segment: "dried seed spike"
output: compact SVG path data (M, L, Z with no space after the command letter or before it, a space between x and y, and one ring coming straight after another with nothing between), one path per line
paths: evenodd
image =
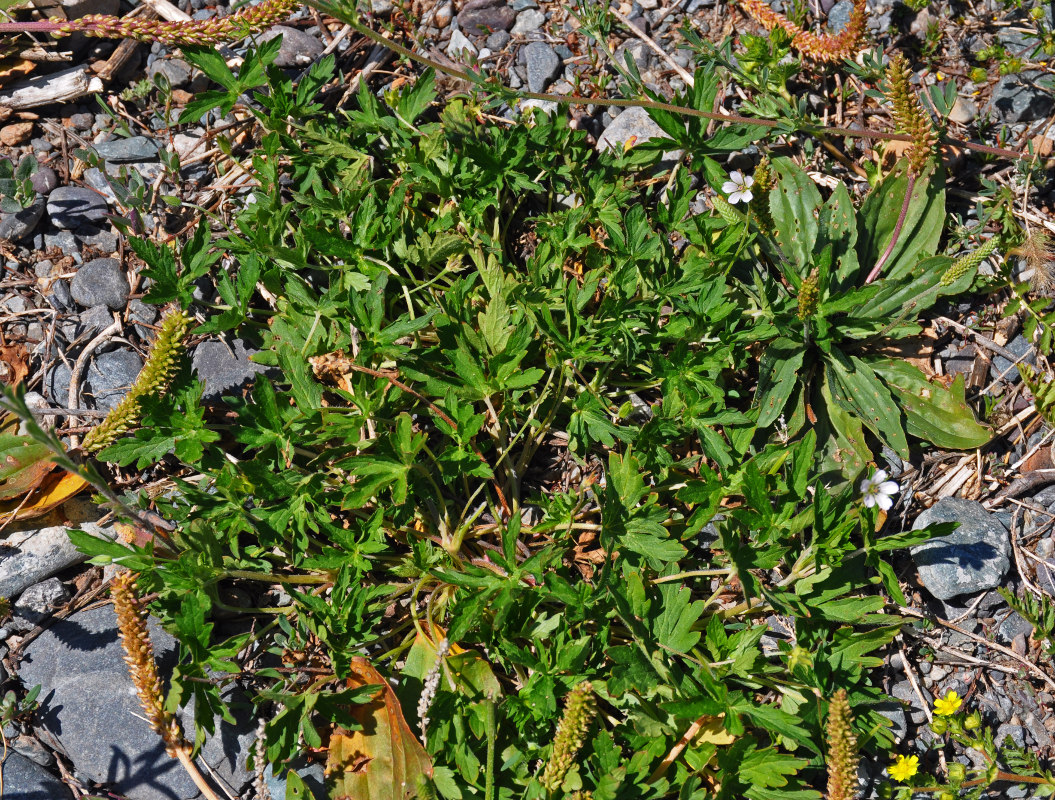
M854 0L854 7L848 24L840 34L828 34L818 35L801 29L781 14L777 13L763 0L738 0L745 11L768 30L780 27L792 36L792 46L799 50L806 56L814 60L824 62L836 62L853 56L858 49L865 32L867 21L867 0Z
M113 579L111 593L125 657L133 684L147 719L152 728L164 741L167 753L172 757L179 757L180 752L186 754L191 746L184 740L180 726L173 713L165 711L161 683L157 671L152 644L147 626L147 613L141 605L136 592L136 574L128 571L119 574Z
M858 761L857 740L852 728L852 715L847 692L840 688L830 700L828 712L827 729L828 760L827 764L829 780L826 800L854 800L857 795L857 777Z

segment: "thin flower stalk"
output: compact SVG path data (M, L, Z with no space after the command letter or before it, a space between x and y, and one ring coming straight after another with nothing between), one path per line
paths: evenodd
M855 55L859 48L865 32L867 23L867 0L854 0L854 7L848 24L840 34L815 34L800 28L783 15L773 10L765 0L740 0L741 7L753 18L769 31L780 27L792 37L791 45L812 60L823 62L838 62Z
M261 32L286 19L299 4L298 0L265 0L261 4L243 9L229 16L217 19L181 21L176 22L138 19L127 19L113 16L93 14L73 20L54 18L41 22L16 22L0 24L0 33L23 32L41 32L60 37L79 32L89 37L133 40L183 46L198 45L205 46L238 40L250 34Z

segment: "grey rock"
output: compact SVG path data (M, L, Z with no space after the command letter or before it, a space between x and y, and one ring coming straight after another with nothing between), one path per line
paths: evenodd
M127 393L131 386L135 381L143 365L142 359L132 350L122 348L113 351L99 354L93 361L86 374L86 388L94 398L96 408L108 411L113 409Z
M836 34L840 33L849 24L854 7L851 0L841 0L832 6L828 12L828 26L831 33Z
M77 235L80 241L86 245L90 245L97 250L105 252L114 252L117 250L118 242L116 235L110 230L93 229L81 229ZM151 229L150 226L145 226L148 233Z
M47 211L52 223L58 228L72 230L84 225L93 225L104 221L108 210L106 200L96 192L88 188L72 186L63 186L52 191L47 200Z
M884 702L874 707L876 712L891 721L891 731L896 741L900 742L907 735L907 718L903 707L899 704L888 702Z
M127 278L123 272L119 260L111 258L104 258L91 261L81 266L71 281L70 289L73 299L84 307L103 305L115 311L124 310L130 290Z
M904 702L909 706L909 718L915 724L921 724L926 718L926 714L920 702L919 696L907 679L894 684L891 688L891 695L895 698ZM933 702L930 694L926 689L920 688L924 700L928 703Z
M70 115L70 124L75 130L82 131L86 131L91 129L95 121L92 114L82 112Z
M68 400L68 392L71 376L70 368L62 362L58 362L48 371L46 381L48 394L53 405L60 407L66 407Z
M29 735L19 735L9 742L12 748L18 753L38 765L47 768L54 766L56 757L42 745L38 739Z
M248 351L241 340L235 339L229 348L226 342L214 341L201 342L195 349L192 361L192 365L197 377L205 383L204 397L212 399L218 398L228 391L242 387L252 381L256 375L266 372L266 367L249 361L249 357L254 351Z
M114 321L112 312L104 305L94 306L81 313L78 318L79 325L76 326L75 338L84 335L89 335L103 330L110 326Z
M83 178L87 186L99 193L109 205L117 202L116 194L110 183L108 176L99 167L91 167L84 171Z
M73 794L67 786L44 768L17 752L9 751L3 762L4 797L8 800L72 800Z
M61 230L56 234L43 234L43 243L45 248L56 247L66 255L80 254L80 246L77 239L71 231L65 230Z
M323 54L324 47L318 39L298 29L281 25L277 25L259 36L260 41L269 41L277 36L282 35L282 43L275 61L275 65L281 68L306 67Z
M607 149L617 152L621 152L625 143L633 137L639 143L654 138L669 138L659 125L651 119L646 109L635 106L627 109L621 113L607 126L595 145L599 151ZM680 158L681 150L664 152L664 159L674 160Z
M18 241L28 236L34 231L44 215L46 204L43 198L38 197L28 206L14 213L0 214L0 241Z
M31 182L35 191L42 195L47 195L59 186L59 180L56 172L53 168L46 166L40 166L31 177Z
M101 527L96 522L102 513L88 500L78 497L67 501L62 507L62 515L53 513L42 519L13 524L15 531L9 534L5 541L6 546L0 552L0 597L15 598L29 587L85 560L86 556L75 548L69 540L66 520L91 535L112 540L117 536L112 526Z
M1007 343L1005 348L1019 359L1017 363L1024 363L1032 366L1036 364L1036 354L1030 342L1023 336L1019 335ZM1017 381L1020 376L1014 366L1014 362L1000 355L995 355L989 372L993 380L1003 374L1006 381L1013 382Z
M548 85L559 73L561 69L561 63L560 59L551 47L543 42L532 42L523 49L527 81L529 92L543 92Z
M1025 735L1025 730L1021 725L1003 724L996 729L994 736L994 740L998 745L1003 743L1005 739L1009 736L1017 747L1022 748L1026 748Z
M1000 620L997 627L997 632L1000 642L1009 643L1019 635L1028 636L1033 632L1033 625L1016 612L1011 611Z
M514 25L516 14L513 9L498 0L469 0L458 12L459 27L468 35L485 35L498 31L507 31Z
M477 48L461 31L456 30L452 32L446 51L448 56L452 58L464 57L464 53L471 57L478 54Z
M320 764L316 763L304 766L303 760L294 760L293 767L315 798L322 798L326 796L324 767ZM264 778L269 793L272 798L286 798L287 782L284 770L279 776L273 773L272 765L268 764L264 771Z
M112 605L90 609L55 623L27 647L20 668L20 676L27 685L41 684L38 736L67 755L79 776L107 786L113 792L134 800L188 800L198 795L197 788L176 760L166 756L163 744L144 719L124 661ZM213 768L232 796L241 796L241 787L250 777L244 768L246 748L252 738L252 721L243 719L239 725L217 725L217 734L206 741L199 759L200 770L208 775ZM175 664L176 642L151 619L148 624L161 675L167 675ZM185 731L192 728L189 708L181 711Z
M128 318L135 326L137 332L143 341L152 341L155 335L153 330L146 326L151 325L156 321L159 315L156 307L145 303L138 299L133 299L128 304Z
M1038 70L1027 70L1020 73L1003 76L993 87L990 103L992 110L1002 121L1011 123L1031 121L1047 117L1055 106L1055 101L1050 90L1036 82L1044 73Z
M393 3L389 0L371 0L370 5L371 13L377 16L384 16L390 14L393 8Z
M94 148L98 155L107 161L115 163L124 163L153 160L157 158L158 147L154 140L143 136L135 136L95 144Z
M528 9L520 12L510 33L514 36L521 36L538 31L545 22L545 15L542 11L535 9Z
M501 52L509 42L511 38L510 34L505 31L497 31L489 35L486 39L485 46L493 52Z
M997 587L1009 567L1010 547L1007 529L1002 522L983 508L980 503L960 498L949 497L941 500L918 517L913 527L916 531L934 523L947 522L960 522L959 527L951 533L911 548L911 554L917 566L920 580L932 595L941 600Z
M71 596L66 586L58 578L50 578L27 588L13 605L13 613L33 626L37 624L60 608Z
M173 58L157 59L148 69L148 75L152 78L160 76L166 81L171 88L180 88L190 84L193 69L183 59Z
M614 54L615 61L622 67L626 62L626 54L629 54L631 58L637 67L638 71L642 73L643 80L648 81L649 79L645 74L649 67L649 59L651 52L648 46L643 40L637 39L630 39L618 48Z
M90 14L114 15L118 12L119 0L62 0L61 5L67 19L77 19Z

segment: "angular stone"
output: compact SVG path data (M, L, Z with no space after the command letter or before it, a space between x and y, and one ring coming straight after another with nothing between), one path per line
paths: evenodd
M543 92L548 85L561 71L561 60L552 47L542 42L532 42L523 49L527 82L529 91L537 93Z
M251 382L257 374L266 372L267 367L249 361L250 352L246 348L243 341L235 339L229 348L227 342L213 341L204 341L195 349L192 359L192 366L197 376L205 385L204 396L211 399L219 397L233 389L241 388Z
M69 567L83 562L87 557L73 546L69 539L67 522L92 535L112 540L117 536L112 526L100 527L96 522L101 515L100 510L87 499L76 497L62 505L62 514L55 512L42 519L15 523L11 526L16 529L5 538L5 546L0 552L0 596L10 598L18 596L28 587L54 575Z
M17 241L30 235L36 228L44 215L46 204L43 198L38 197L28 206L17 212L6 214L0 214L0 241Z
M1047 117L1055 106L1055 102L1050 89L1036 83L1045 73L1038 70L1027 70L1020 73L1003 76L993 87L990 103L992 109L1002 121L1011 123L1033 121Z
M984 509L980 503L966 499L950 497L941 500L918 517L912 528L918 530L935 523L958 522L960 526L951 533L912 547L910 551L917 566L920 580L933 596L943 601L965 594L973 594L999 586L1010 565L1010 545L1007 528L998 518Z
M158 148L156 142L149 138L142 136L116 139L111 141L98 143L93 146L98 155L109 162L124 163L152 160L157 158Z
M166 755L163 742L146 723L124 661L112 605L89 609L55 623L27 648L20 666L20 677L27 686L41 684L38 736L67 754L78 774L132 800L189 800L198 796L198 789L178 761ZM245 718L237 726L217 723L217 734L208 739L197 762L204 775L218 774L230 796L240 797L242 787L250 777L243 765L255 725ZM169 674L176 661L176 642L151 619L148 624L161 676ZM180 714L184 730L193 730L191 711L185 708Z
M4 797L10 800L71 800L73 795L69 788L56 777L44 768L17 752L9 751L2 763L4 787Z
M670 138L663 130L649 115L646 109L637 106L628 108L621 113L607 126L595 145L599 151L606 149L621 152L625 144L632 139L638 143L654 138ZM663 154L664 160L675 160L681 156L681 150L667 152Z
M318 39L298 29L278 24L259 36L259 40L263 42L270 40L281 34L282 42L274 64L281 68L306 67L323 54L324 47Z

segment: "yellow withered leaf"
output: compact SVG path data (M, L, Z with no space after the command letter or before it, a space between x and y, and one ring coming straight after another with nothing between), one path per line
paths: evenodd
M725 730L723 725L724 713L717 716L702 717L697 722L700 726L694 739L696 744L711 743L720 746L732 744L737 739L734 735Z
M32 519L45 515L80 492L87 486L87 482L79 476L64 471L53 473L44 478L40 485L31 494L26 503L16 499L0 504L0 519L6 519L8 515L13 514L16 520Z

